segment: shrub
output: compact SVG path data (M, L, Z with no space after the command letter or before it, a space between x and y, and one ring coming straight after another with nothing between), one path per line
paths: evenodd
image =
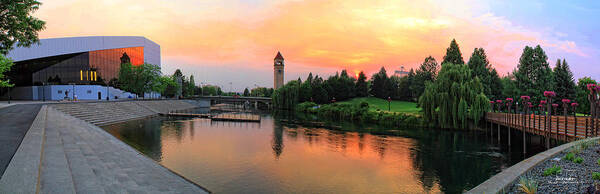
M572 152L570 152L564 156L563 159L567 160L572 161L575 159L575 154Z
M592 174L592 178L595 180L600 180L600 172L593 172Z
M579 157L576 158L572 161L579 164L581 164L583 162L583 158Z
M533 194L537 193L537 189L538 185L536 181L531 178L525 177L520 177L519 184L519 190L527 194Z
M560 173L561 171L561 167L559 166L553 165L553 167L549 168L545 170L544 169L543 176L556 175Z
M597 162L598 165L600 165L600 159L598 159Z

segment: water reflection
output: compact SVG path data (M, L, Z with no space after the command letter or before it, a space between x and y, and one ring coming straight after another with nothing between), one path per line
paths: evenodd
M169 168L216 193L407 193L442 192L456 193L470 189L516 161L510 161L496 146L489 143L487 134L479 132L449 131L425 129L410 129L387 132L371 127L362 127L342 126L343 129L357 130L361 132L331 130L315 127L305 127L284 121L277 121L265 114L259 123L212 122L207 119L180 120L158 117L119 124L106 127L107 131Z

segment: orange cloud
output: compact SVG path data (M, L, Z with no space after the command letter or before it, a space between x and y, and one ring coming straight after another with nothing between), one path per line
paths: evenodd
M162 45L163 64L172 65L202 65L225 66L229 68L241 67L271 70L272 59L277 50L282 51L287 63L295 65L296 69L315 71L321 73L325 70L346 68L352 71L365 70L368 74L376 71L382 66L386 66L389 72L401 65L410 68L416 67L425 57L432 55L440 62L451 39L456 38L466 61L475 47L484 47L490 59L501 73L511 70L516 66L523 46L537 44L584 56L584 52L572 41L560 41L543 33L526 29L488 12L484 1L443 3L426 1L374 1L330 0L243 2L232 0L221 1L211 0L198 2L190 0L167 2L158 0L106 1L99 0L79 1L46 1L35 15L47 21L47 29L41 33L42 37L94 35L129 35L144 36Z

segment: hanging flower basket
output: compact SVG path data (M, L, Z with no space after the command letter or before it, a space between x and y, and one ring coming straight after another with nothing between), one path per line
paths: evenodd
M524 100L530 100L530 96L521 96L521 99Z
M504 101L500 100L496 100L496 103L502 103Z
M544 94L545 97L552 97L556 96L555 92L553 91L545 91Z
M546 100L541 100L540 102L540 106L544 104L546 104Z
M562 99L562 102L565 104L569 104L571 101L568 99Z
M558 104L553 104L551 105L555 108L559 106Z
M571 103L572 108L573 107L575 107L579 106L579 104L575 102Z
M513 98L506 98L506 101L510 102L508 103L513 102Z
M496 103L493 101L488 102L491 104L492 104Z

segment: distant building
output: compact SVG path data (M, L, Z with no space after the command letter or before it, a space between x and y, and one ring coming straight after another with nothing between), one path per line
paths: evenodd
M73 37L40 39L39 44L34 44L29 47L17 47L6 55L14 61L14 65L7 74L8 79L17 86L11 89L10 98L28 100L49 100L74 99L76 95L80 100L94 100L124 98L132 98L136 95L112 87L100 86L107 84L112 78L117 78L121 63L128 62L135 66L145 63L161 66L160 46L152 41L140 36L88 36L86 37ZM9 94L7 90L0 90L0 98L7 99ZM148 94L144 97L159 97L159 95Z
M407 70L406 72L403 65L402 67L401 65L400 70L396 70L394 74L394 76L403 77L408 76L409 72Z
M106 83L113 78L117 78L120 65L123 60L130 62L134 66L143 64L145 62L160 66L160 46L144 37L136 36L91 36L87 37L74 37L58 38L40 39L39 44L34 44L30 47L18 47L9 52L7 56L13 59L14 65L8 75L13 83L17 86L26 86L41 85L44 83L57 82L60 84L71 84L84 85L91 84L98 81L102 81Z
M274 59L274 89L277 89L283 86L284 82L284 59L279 51L278 52L275 58Z

